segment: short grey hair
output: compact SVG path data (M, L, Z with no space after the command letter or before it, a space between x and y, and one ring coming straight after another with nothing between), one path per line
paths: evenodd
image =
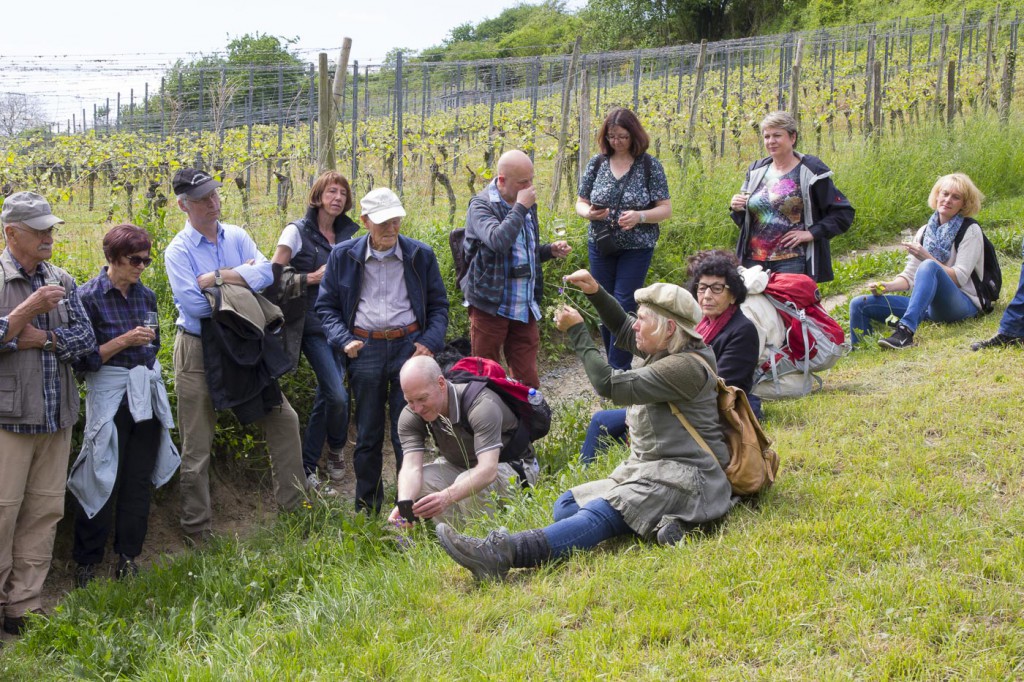
M698 348L704 346L683 330L679 323L675 323L674 331L668 338L667 353L675 354L691 348ZM638 309L638 313L642 310L648 314L655 322L653 333L659 337L663 337L667 334L670 322L676 322L647 306L642 303Z
M762 133L767 129L772 128L781 129L792 135L798 135L798 128L796 119L790 114L784 111L778 111L767 114L762 120L760 124L760 129Z

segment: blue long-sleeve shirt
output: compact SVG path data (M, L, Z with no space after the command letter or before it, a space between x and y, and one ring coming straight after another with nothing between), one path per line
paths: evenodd
M211 242L187 222L184 229L175 236L165 251L165 268L179 315L176 322L177 326L192 334L199 335L201 330L200 319L211 316L212 311L197 282L198 276L220 269L232 269L241 276L252 290L258 292L270 285L273 279L271 263L258 249L253 239L245 229L234 225L218 222L218 237L216 243ZM254 265L245 264L253 259Z

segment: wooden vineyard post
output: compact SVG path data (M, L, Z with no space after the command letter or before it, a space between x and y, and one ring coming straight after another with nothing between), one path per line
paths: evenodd
M947 97L946 120L946 125L952 125L955 114L955 94L956 68L957 62L951 59L948 66L947 83Z
M703 86L703 79L707 47L707 41L705 39L701 41L693 90L691 97L689 117L685 145L683 152L682 177L685 182L687 175L687 166L690 155L701 91Z
M1014 81L1016 52L1008 49L1004 56L1002 77L1001 82L1001 93L998 110L998 114L1000 122L1005 125L1008 121Z
M336 169L334 134L334 126L332 120L332 97L329 83L328 56L325 52L319 53L318 72L318 105L319 135L317 161L319 173Z
M549 205L549 211L554 211L558 201L560 190L561 178L565 161L565 153L570 115L571 96L573 81L573 77L580 56L582 37L578 35L575 41L568 71L563 75L562 113L555 167L552 180L553 184L552 193Z
M331 112L331 155L335 155L337 146L335 121L343 119L344 113L344 99L351 48L351 38L344 37L332 84L332 96L333 108Z
M797 122L799 127L800 118L799 115L799 98L800 76L804 40L802 37L798 39L793 65L791 71L790 113Z
M875 37L873 32L869 35L865 65L865 73L864 104L862 117L863 125L863 130L866 137L870 135L872 131L871 102L872 98L873 86L872 80L874 72L873 67L875 59Z
M586 164L590 156L589 147L591 124L591 117L589 104L590 98L589 70L583 69L580 75L579 106L579 128L580 132L578 162L578 181L581 177Z
M873 88L872 101L872 126L875 132L876 138L880 138L882 133L881 120L882 89L881 82L881 75L882 65L880 61L875 60L872 65L873 74L872 81Z
M949 32L949 25L944 23L940 43L940 52L938 64L936 84L934 95L935 108L934 115L936 120L940 120L942 109L942 94L943 72L945 68L946 60L946 48Z

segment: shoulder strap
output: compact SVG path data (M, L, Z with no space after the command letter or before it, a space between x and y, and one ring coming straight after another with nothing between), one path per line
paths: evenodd
M670 409L680 422L701 448L714 457L713 452L701 435L697 431L674 403L670 401L669 404ZM707 361L699 353L691 352L689 354L701 363L708 371L710 375L718 381L718 376Z
M954 246L958 249L969 228L973 225L977 224L977 221L971 218L965 218L954 239Z

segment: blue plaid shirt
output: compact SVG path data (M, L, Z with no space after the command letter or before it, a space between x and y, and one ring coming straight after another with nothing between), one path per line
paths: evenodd
M97 342L91 352L78 359L74 366L77 371L96 372L104 365L99 353L99 347L117 337L143 324L145 313L157 310L155 293L141 283L131 285L125 298L108 277L107 266L98 275L78 288L78 294L91 322ZM131 346L112 356L105 364L130 369L140 365L152 368L160 343L159 330L153 345Z
M43 389L45 416L45 423L40 425L0 425L2 429L15 433L30 435L56 432L59 427L59 411L61 386L58 362L70 363L90 350L95 344L94 334L87 314L79 298L77 288L73 287L68 291L66 300L59 305L66 305L70 321L68 326L52 330L55 338L55 347L53 352L42 351ZM19 264L19 271L30 281L33 292L47 285L50 264L43 262L38 265L33 275L29 276ZM41 330L50 330L47 314L35 316L31 324ZM17 352L18 336L0 345L0 351ZM7 317L1 317L0 322L0 338L6 336L9 322ZM77 384L63 389L77 391ZM18 262L11 253L12 261Z
M506 277L503 298L496 312L499 316L525 323L529 322L531 313L538 321L541 315L539 306L533 296L535 287L536 273L536 252L537 246L534 230L532 214L527 212L523 228L519 233L513 246L510 262L511 269L522 265L529 265L530 276L521 278ZM501 202L506 208L512 208L501 196L493 182L489 188L491 202Z

